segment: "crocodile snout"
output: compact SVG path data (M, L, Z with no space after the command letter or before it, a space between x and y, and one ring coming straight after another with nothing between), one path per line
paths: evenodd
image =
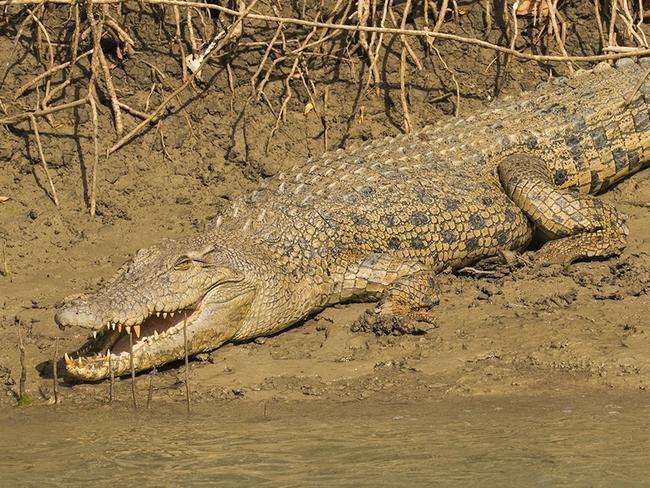
M99 321L96 316L78 303L72 302L67 302L55 313L55 321L61 330L62 328L70 326L76 326L88 328L92 328L97 325Z

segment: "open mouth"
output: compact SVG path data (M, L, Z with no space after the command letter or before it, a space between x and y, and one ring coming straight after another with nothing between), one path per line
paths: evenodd
M74 373L83 370L88 371L108 367L111 360L120 361L129 355L130 351L137 352L160 341L167 341L173 336L183 332L184 323L191 322L193 315L197 312L198 304L191 307L169 312L154 312L139 324L131 326L125 325L119 322L108 321L101 329L93 331L92 335L82 347L70 355L66 353L64 357L68 371Z

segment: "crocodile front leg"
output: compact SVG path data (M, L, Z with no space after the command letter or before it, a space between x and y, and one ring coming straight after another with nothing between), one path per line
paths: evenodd
M405 277L394 282L386 288L375 310L368 311L354 323L352 329L356 331L371 331L378 335L389 334L423 334L436 326L432 308L439 303L438 291L434 279L435 273L428 271L422 271Z
M624 222L624 216L613 207L591 196L558 188L555 184L550 170L543 160L532 155L516 153L510 156L499 164L498 172L501 183L507 194L546 235L552 239L543 245L536 257L543 264L563 263L568 264L579 259L617 255L625 247L628 230Z

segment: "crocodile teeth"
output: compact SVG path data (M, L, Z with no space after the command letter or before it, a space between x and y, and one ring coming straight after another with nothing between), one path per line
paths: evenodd
M141 332L141 326L139 325L134 325L133 328L135 332L137 338L140 338Z
M154 339L158 339L159 335L157 331L155 329L153 335Z
M125 326L126 333L130 335L131 333L131 326L127 326L129 325Z
M97 337L97 331L93 331L93 338L96 339Z
M175 313L176 312L170 312L170 317L174 317Z
M118 332L121 333L122 331L122 324L117 324Z
M160 312L156 311L155 313L158 318L160 316Z
M166 313L168 312L163 312L162 314L164 319L166 319L168 314Z
M71 359L67 353L65 353L64 356L65 362L67 366L69 366L73 364L73 360Z

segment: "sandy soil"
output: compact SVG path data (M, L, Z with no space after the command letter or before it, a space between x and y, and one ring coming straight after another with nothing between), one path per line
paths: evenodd
M529 394L586 389L630 391L650 389L650 170L627 180L602 197L629 215L630 240L622 257L561 267L500 269L485 273L440 276L441 302L437 310L437 327L424 335L395 336L351 331L351 323L370 305L358 304L333 307L277 336L224 347L191 362L191 386L195 400L309 400L317 398L337 401L367 399L391 402L454 395ZM184 98L184 107L175 106L161 124L100 163L98 170L98 217L88 216L85 180L92 161L89 114L83 110L56 115L56 127L41 126L43 142L61 206L53 205L28 125L0 131L0 195L10 199L0 205L0 246L5 240L8 275L0 278L0 405L14 405L20 370L16 324L21 323L26 349L28 392L35 403L47 403L52 391L47 363L53 356L56 336L61 352L77 348L86 338L79 330L58 331L52 319L56 305L64 296L87 290L109 277L133 252L163 238L199 232L233 196L253 189L260 180L323 150L322 126L316 113L302 114L308 99L297 81L285 121L268 143L276 117L264 102L247 102L256 57L246 54L233 58L234 92L230 91L224 63L214 62L205 71L205 82ZM387 82L377 91L359 91L359 79L366 80L366 69L358 57L314 62L310 72L321 95L328 86L329 148L345 147L358 140L397 134L400 130L398 46L391 43L393 53L382 69ZM548 78L549 66L512 60L505 70L503 59L471 47L440 43L440 49L461 87L461 116L483 109L496 96L519 93ZM143 108L153 80L144 60L154 62L174 81L180 72L173 44L162 38L112 69L120 95L130 105ZM454 83L434 56L422 72L409 68L409 92L414 125L421 126L453 115ZM590 13L568 6L565 13L569 22L568 48L573 52L593 53L597 45ZM60 383L60 393L67 404L89 405L105 402L108 384L76 384L68 381ZM154 396L180 401L184 394L182 365L176 364L158 373L154 381ZM7 104L14 90L40 69L30 54L15 62L0 89L0 98ZM464 15L445 30L483 37L484 28L480 6L471 4ZM101 106L102 148L115 141L108 105ZM283 80L271 79L266 92L276 111L281 99ZM128 402L129 380L117 381L116 398ZM11 36L0 36L1 63L12 50ZM147 18L138 28L141 34L158 29ZM487 38L494 42L504 42L496 25ZM140 375L137 387L144 396L149 381ZM161 94L153 93L150 104L160 103ZM127 115L128 128L138 122Z

